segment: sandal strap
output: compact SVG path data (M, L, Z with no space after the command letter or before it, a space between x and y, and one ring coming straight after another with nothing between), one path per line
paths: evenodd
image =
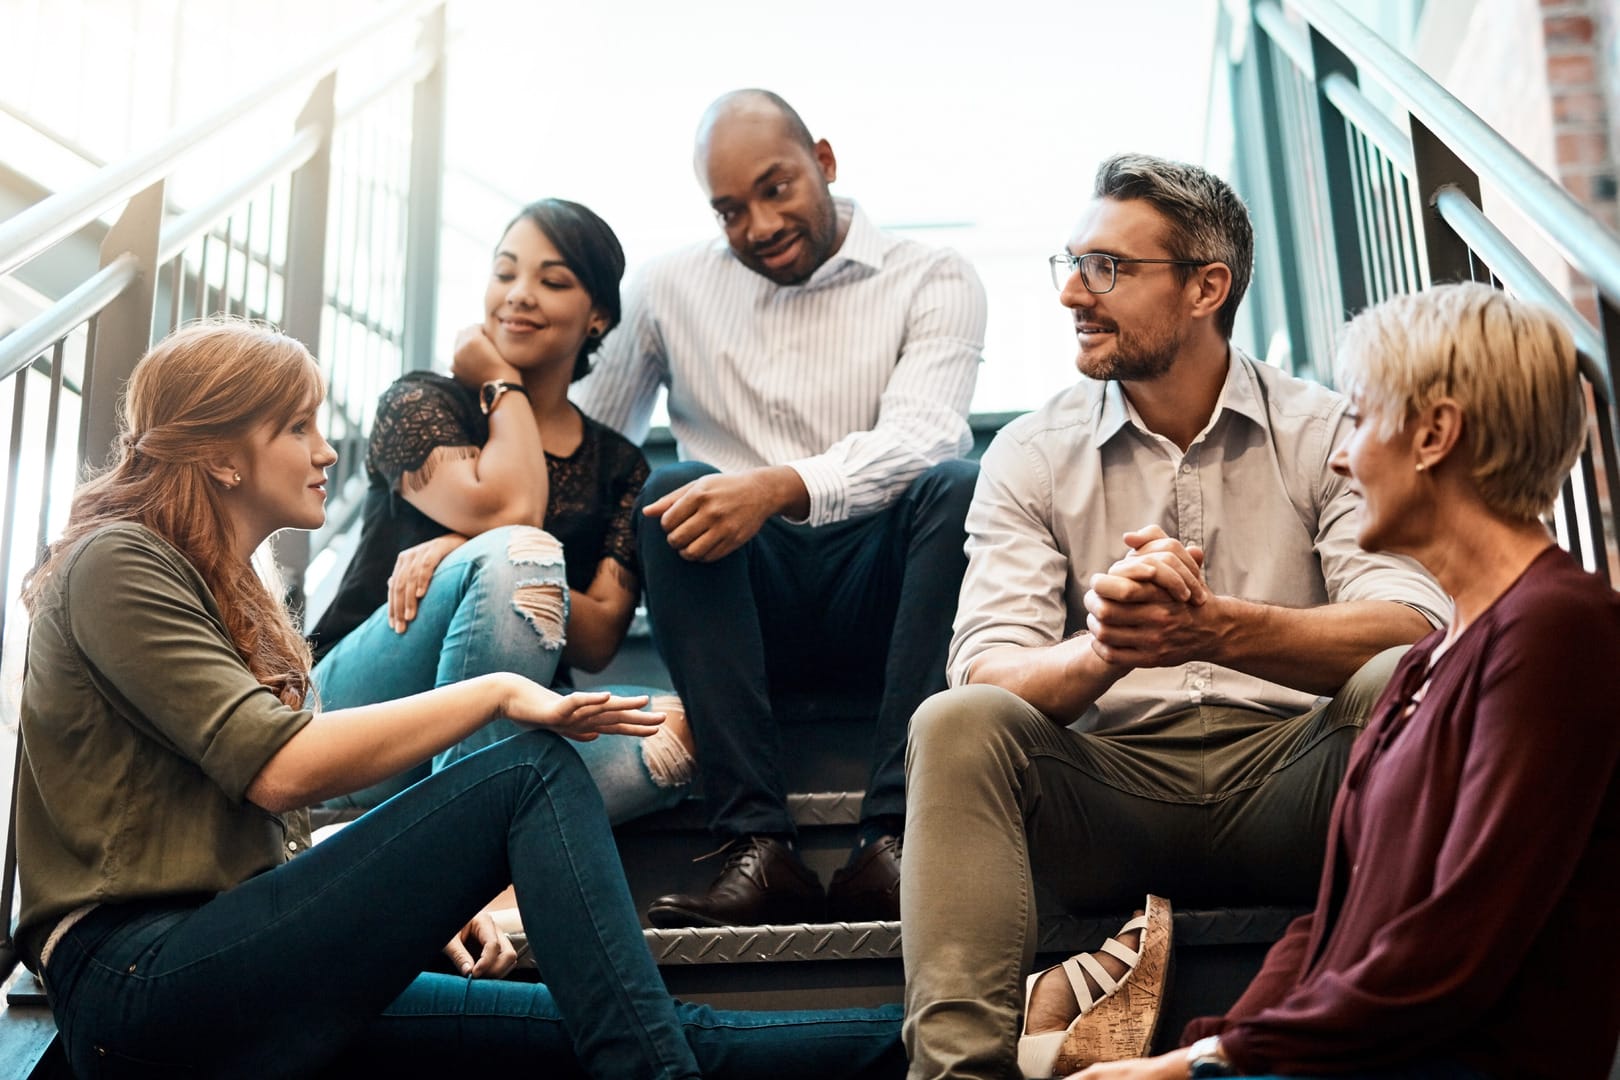
M1103 943L1098 951L1108 954L1123 962L1129 970L1133 970L1141 958L1140 950L1132 950L1117 939L1111 937Z
M1104 997L1111 995L1120 987L1120 982L1114 979L1090 953L1078 954L1074 959L1087 974L1091 975L1103 992ZM1083 1002L1083 1008L1087 1006Z
M1091 959L1088 954L1077 954L1062 962L1064 971L1079 1007L1078 1015L1083 1016L1101 999L1094 994L1084 975L1084 964Z

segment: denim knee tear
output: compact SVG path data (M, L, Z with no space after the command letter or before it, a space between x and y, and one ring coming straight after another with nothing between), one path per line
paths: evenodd
M540 637L547 648L560 648L565 641L566 591L561 583L538 579L519 582L513 592L513 608Z
M531 527L512 528L507 548L507 559L515 565L553 565L561 567L564 561L564 552L561 542L544 530Z
M684 727L685 709L677 695L659 695L653 697L648 706L649 710L666 714L666 722L652 735L643 740L641 746L643 761L655 786L665 788L684 786L692 780L695 764L693 757L681 741L671 723L678 723Z
M512 529L507 548L507 558L515 566L552 567L556 575L520 580L514 588L513 608L540 637L547 648L560 648L564 643L567 612L567 597L564 581L564 552L560 541L546 531L531 527L520 527Z

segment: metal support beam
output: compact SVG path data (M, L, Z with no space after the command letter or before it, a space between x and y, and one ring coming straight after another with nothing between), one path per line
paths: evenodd
M1310 37L1322 158L1327 194L1326 205L1333 234L1333 247L1337 257L1340 311L1335 313L1339 317L1352 316L1367 307L1370 300L1357 225L1357 196L1354 171L1344 119L1324 88L1333 74L1358 86L1358 74L1354 64L1322 34L1312 26Z
M126 256L132 257L137 272L133 281L93 321L87 352L79 458L87 467L100 467L108 458L118 434L120 398L134 366L151 345L157 260L164 206L164 181L160 180L133 197L102 243L101 264L104 268Z
M406 231L403 362L407 370L425 370L432 366L435 348L438 273L444 155L445 81L445 9L440 5L423 19L418 49L433 52L437 59L431 72L417 83L413 92L412 137Z
M1254 206L1255 211L1263 214L1269 227L1264 231L1275 248L1282 283L1279 292L1288 341L1289 364L1294 374L1307 374L1299 369L1313 361L1301 275L1302 265L1290 195L1289 154L1276 103L1279 95L1274 42L1258 23L1258 14L1251 14L1249 33L1249 62L1254 66L1254 98L1245 93L1241 99L1234 87L1234 101L1242 100L1245 114L1259 118L1263 141L1259 152L1265 163L1265 176L1270 196L1265 206ZM1256 341L1257 346L1265 347L1266 342ZM1235 127L1244 126L1241 117Z
M326 300L325 275L328 212L331 184L331 155L335 110L335 71L319 81L296 120L295 133L313 126L322 133L318 150L292 175L290 188L284 308L281 329L317 354L322 347L322 324ZM275 546L276 560L285 585L288 605L296 610L302 608L304 575L310 555L308 532L288 531L277 538Z
M1435 203L1442 189L1449 186L1458 190L1476 206L1481 206L1481 194L1478 176L1436 135L1417 118L1413 116L1410 121L1418 190L1422 205L1422 240L1427 259L1428 284L1473 280L1473 260L1469 248L1441 218Z

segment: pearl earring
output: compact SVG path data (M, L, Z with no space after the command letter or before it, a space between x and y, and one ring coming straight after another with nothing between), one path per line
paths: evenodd
M1426 465L1422 462L1417 462L1415 469L1416 472L1421 473L1426 470Z

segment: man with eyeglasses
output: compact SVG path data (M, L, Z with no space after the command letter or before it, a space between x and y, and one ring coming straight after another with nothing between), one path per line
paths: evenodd
M1411 561L1362 553L1354 543L1360 496L1327 465L1351 423L1341 396L1254 360L1229 342L1252 265L1252 232L1245 206L1225 183L1196 166L1125 154L1100 165L1090 206L1051 271L1078 338L1080 383L1003 429L986 453L968 521L968 559L947 669L953 688L927 701L913 717L907 763L908 814L901 890L908 1003L905 1036L914 1078L1009 1076L1018 1056L1028 1075L1074 1065L1019 1037L1065 1030L1081 1008L1063 969L1053 968L1036 982L1023 1031L1024 972L1035 952L1035 888L1066 911L1130 910L1149 891L1183 905L1309 904L1315 897L1328 813L1351 743L1399 654L1449 611L1444 594ZM1129 942L1072 966L1094 998L1128 973ZM1124 1044L1117 1056L1138 1056L1148 1047Z
M662 386L682 462L655 470L643 488L638 543L654 640L691 717L710 828L725 845L720 871L706 891L660 896L648 910L658 927L897 919L906 725L917 704L942 687L949 626L965 561L963 521L974 484L967 413L980 361L986 317L985 291L965 258L876 228L855 203L830 194L837 163L828 141L813 139L800 116L775 93L741 89L715 101L699 125L694 166L725 236L650 262L627 293L624 318L577 397L584 411L640 442ZM827 893L796 850L783 767L788 755L772 709L783 692L853 691L879 697L856 845Z

